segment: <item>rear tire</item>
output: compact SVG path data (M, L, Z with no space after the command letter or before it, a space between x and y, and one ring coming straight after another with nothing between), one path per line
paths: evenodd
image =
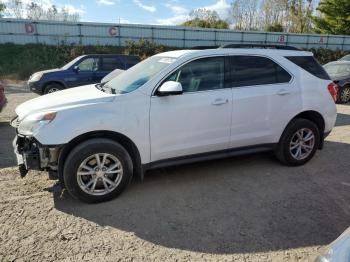
M276 150L275 151L276 156L283 164L291 166L297 166L302 165L308 162L314 155L320 143L320 132L316 124L309 120L299 118L301 119L296 119L289 123L282 135Z
M342 104L347 103L350 101L350 87L346 86L347 87L341 88L341 89L338 96L338 100L337 102Z
M72 196L84 202L91 203L103 202L117 197L127 187L131 180L133 172L133 167L131 158L127 151L117 142L107 139L97 138L83 142L72 150L65 161L63 175L65 187Z
M44 94L54 93L55 92L63 90L64 88L63 86L57 83L51 83L53 84L49 84L45 87Z

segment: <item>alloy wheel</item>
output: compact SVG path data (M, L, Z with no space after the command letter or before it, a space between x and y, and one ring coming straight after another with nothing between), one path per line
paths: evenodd
M58 91L61 89L55 88L50 88L48 91L48 93L53 93Z
M350 101L350 88L344 88L341 92L340 97L341 101L345 103Z
M106 153L97 153L86 158L80 165L77 172L77 181L80 188L85 192L91 195L104 195L109 193L113 191L120 183L122 179L123 173L123 169L121 163L117 157L113 155Z
M289 149L291 154L294 159L298 160L302 160L306 158L310 155L314 148L315 144L315 135L311 129L307 128L303 128L298 130L293 134L290 144Z

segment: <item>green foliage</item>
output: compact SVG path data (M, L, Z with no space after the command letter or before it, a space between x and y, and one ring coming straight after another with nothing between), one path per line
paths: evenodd
M212 28L223 29L227 29L229 28L229 24L225 21L220 19L220 18L217 12L213 11L203 8L199 8L192 11L191 11L190 15L190 19L182 24L184 26L191 27Z
M166 47L150 41L146 39L141 39L138 41L127 41L124 53L128 55L137 55L142 59L144 59L148 57L158 53L166 51Z
M185 22L182 24L183 26L192 27L210 28L223 29L228 29L229 27L228 23L226 21L222 20L217 20L213 21L203 20L198 18L194 18Z
M273 25L268 25L265 30L265 31L270 32L284 32L284 29L282 25L280 24L271 24Z
M34 44L18 45L10 43L0 45L0 78L7 78L25 80L33 73L37 71L61 67L68 62L72 60L76 57L84 54L99 53L114 53L116 54L124 52L122 48L113 46L74 46L64 45L52 46L40 44Z
M350 35L350 0L321 0L317 8L317 10L322 14L319 16L314 16L313 18L315 26L315 31L318 33L335 34L339 34Z
M343 51L339 50L333 50L322 48L313 48L308 51L310 51L314 54L315 58L322 64L325 64L329 62L337 60L342 57L350 53L350 52Z
M6 8L5 4L0 1L0 17L3 17L3 12L4 12Z

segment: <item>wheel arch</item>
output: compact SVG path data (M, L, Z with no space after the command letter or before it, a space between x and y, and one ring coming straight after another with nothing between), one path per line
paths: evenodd
M48 85L53 84L57 84L62 86L63 87L65 88L63 89L67 88L66 84L64 82L56 80L51 80L47 81L45 84L44 82L43 88L43 92L45 92L45 88L46 89Z
M298 114L291 119L286 126L284 130L285 130L292 121L299 118L305 119L310 121L314 123L318 127L320 134L320 142L319 149L323 149L324 139L325 121L323 117L319 112L312 110L307 110Z
M138 149L134 142L126 136L120 133L111 131L102 130L100 131L94 131L82 134L74 138L61 149L58 159L58 175L61 182L63 182L63 170L65 161L70 152L79 144L90 139L97 138L105 138L110 139L121 144L127 151L129 153L132 160L134 169L133 174L136 177L143 179L143 173L141 161L141 157Z

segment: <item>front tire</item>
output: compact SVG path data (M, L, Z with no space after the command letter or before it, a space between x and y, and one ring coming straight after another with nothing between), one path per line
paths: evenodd
M74 148L68 156L64 165L64 170L63 177L66 188L72 196L84 202L91 203L103 202L114 198L124 191L130 182L133 174L133 167L131 158L127 151L117 142L108 139L96 138L84 142Z
M49 84L45 87L44 94L48 94L60 91L64 89L65 88L61 85L56 83L51 83L53 84Z
M305 119L295 119L287 126L280 139L279 143L275 152L276 157L283 163L290 166L297 166L302 165L308 162L314 155L320 143L320 132L318 128L312 121Z

